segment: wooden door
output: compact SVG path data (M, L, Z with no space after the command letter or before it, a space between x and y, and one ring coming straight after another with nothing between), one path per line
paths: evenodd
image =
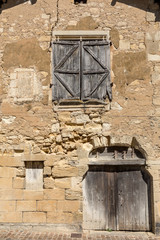
M84 180L83 190L84 198L84 229L109 230L117 230L140 231L150 231L151 227L150 218L151 220L150 205L150 190L150 179L148 175L143 171L137 168L133 169L121 167L122 168L113 167L112 169L104 166L99 167L91 166Z

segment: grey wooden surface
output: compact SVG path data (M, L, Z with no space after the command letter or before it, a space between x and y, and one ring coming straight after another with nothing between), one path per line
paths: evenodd
M84 221L83 221L85 229L106 230L117 230L140 231L151 231L151 215L149 210L150 194L150 179L148 175L145 170L138 167L110 166L112 167L98 166L90 166L90 169L85 177L83 184L84 206Z

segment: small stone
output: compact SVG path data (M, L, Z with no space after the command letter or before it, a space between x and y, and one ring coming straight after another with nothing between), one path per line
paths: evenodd
M49 19L50 17L50 15L48 14L43 14L40 16L44 19Z
M155 84L159 83L160 81L160 74L157 72L153 72L152 77L152 83Z
M54 123L56 124L53 124L51 129L52 133L56 133L59 132L59 127L60 127L59 123Z
M127 22L125 22L119 21L117 24L118 27L123 27L127 25Z
M155 53L155 55L151 54L148 54L148 61L151 61L160 62L160 55L156 55Z
M10 27L9 30L9 32L14 32L14 28L12 27Z
M56 138L56 142L58 143L62 142L62 138L61 135L57 135Z
M149 22L155 22L155 13L149 12L147 12L146 15L146 20Z
M52 177L48 178L44 178L44 188L47 189L53 189L54 187L54 181Z
M44 167L44 175L51 175L51 167Z
M117 110L121 111L123 108L120 106L121 105L116 102L115 102L111 104L111 109L113 110Z
M97 147L101 146L101 142L99 138L100 137L94 137L92 140L92 144L94 148L98 148Z
M107 131L111 129L111 124L109 123L103 123L102 127L103 129L103 131Z
M74 120L71 121L74 123L79 124L81 124L79 125L84 124L90 121L89 116L85 114L82 114L75 116Z
M14 121L16 117L12 116L8 116L10 117L2 117L2 123L8 124L12 124Z
M119 48L122 50L129 50L130 48L130 44L129 40L120 40L119 43Z

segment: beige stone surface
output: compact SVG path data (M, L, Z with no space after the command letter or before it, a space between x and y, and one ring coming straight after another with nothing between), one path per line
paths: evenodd
M0 167L0 176L6 178L11 178L16 176L16 169L15 168L7 167Z
M3 223L1 222L8 223L18 223L22 222L22 213L20 212L0 212L0 222Z
M69 189L67 190L66 191L65 199L68 200L81 200L82 196L82 192L80 191L78 191L74 190L76 191Z
M68 166L62 165L64 166L57 166L53 167L52 172L52 176L55 177L66 177L77 176L78 172L78 169L76 167Z
M51 167L44 167L44 171L43 174L46 175L51 175Z
M37 211L42 211L40 212L44 211L47 212L45 211L49 212L50 210L50 212L58 210L57 209L57 202L54 200L43 200L41 201L37 201Z
M53 189L55 184L54 183L54 179L51 177L46 177L48 178L44 178L44 188L47 189Z
M69 178L57 178L59 179L55 179L55 187L59 188L63 188L66 189L71 187L71 179Z
M65 193L63 189L57 189L59 188L55 189L44 189L44 199L47 200L47 199L50 200L50 199L53 200L51 199L55 200L59 200L57 199L61 200L65 199L64 198Z
M23 222L26 223L45 223L46 221L46 213L42 212L23 212Z
M61 214L61 212L47 212L47 223L58 223L56 224L61 223L59 224L65 223L69 224L74 223L73 214L71 213L65 213Z
M19 167L24 166L24 164L22 160L21 161L21 157L17 157L15 158L12 156L6 156L2 155L1 157L0 155L0 166L3 167Z
M16 210L16 201L7 201L1 200L0 203L0 211L3 212L1 211L8 212L15 212Z
M16 210L19 212L34 211L36 211L36 201L32 201L28 200L29 201L24 200L22 201L17 201L16 206Z
M24 190L23 195L24 200L42 200L44 198L43 191L39 191L29 190Z
M0 178L0 189L12 189L12 178Z
M24 178L14 178L13 181L13 188L18 189L24 189L25 185L25 181Z
M80 208L80 202L78 201L73 201L69 200L67 201L57 201L57 209L58 211L67 212L78 212L78 211Z
M19 189L8 189L10 190L6 189L0 189L0 200L22 200L23 198L23 190Z

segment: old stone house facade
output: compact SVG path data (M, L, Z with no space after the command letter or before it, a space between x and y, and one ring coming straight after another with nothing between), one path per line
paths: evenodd
M150 0L119 0L115 1L107 0L90 0L79 2L68 0L37 0L32 5L30 1L17 1L10 0L2 5L0 16L0 162L0 223L10 225L36 226L56 228L64 227L73 229L150 231L160 234L160 86L160 31L159 16L160 12L158 1Z

